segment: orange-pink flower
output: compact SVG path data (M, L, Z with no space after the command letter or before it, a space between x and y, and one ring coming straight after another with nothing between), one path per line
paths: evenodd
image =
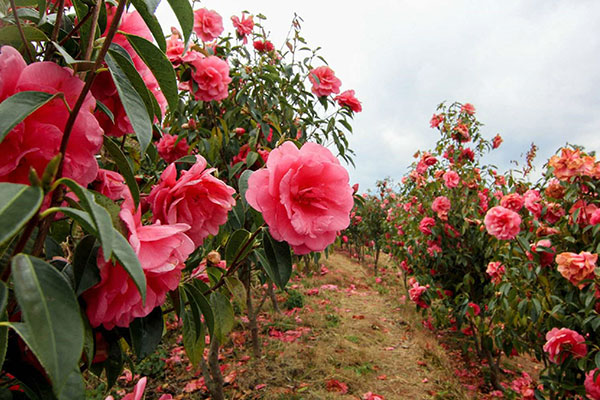
M557 255L555 260L558 265L558 270L565 279L569 280L574 285L581 289L586 285L580 282L587 279L593 279L595 275L595 268L598 255L583 251L578 254L569 252L564 252Z

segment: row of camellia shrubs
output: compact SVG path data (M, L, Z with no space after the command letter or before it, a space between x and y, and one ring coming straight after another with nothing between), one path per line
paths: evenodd
M600 163L582 148L568 146L561 149L544 166L543 176L534 184L528 179L536 149L532 145L522 169L500 174L491 166L484 163L485 154L501 146L502 139L498 134L490 141L482 137L473 105L455 103L449 106L441 104L431 120L431 127L437 129L441 136L434 149L417 152L411 169L396 192L388 180L379 182L377 194L363 194L364 202L355 208L351 225L342 235L342 240L357 249L359 255L363 248L387 251L403 271L410 298L423 313L425 326L459 335L484 364L490 393L509 399L600 399L600 314L600 292L595 269L600 247ZM502 360L521 354L533 356L543 364L538 383L525 372L509 384L505 383Z

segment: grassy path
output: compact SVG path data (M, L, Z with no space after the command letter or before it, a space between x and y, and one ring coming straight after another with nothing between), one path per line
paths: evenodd
M458 366L440 346L433 334L424 330L412 304L403 304L399 278L391 274L384 274L381 281L376 282L366 269L340 252L329 257L322 272L290 282L292 288L304 294L304 307L287 312L282 316L265 317L261 323L263 335L269 338L264 342L263 359L248 362L245 373L239 374L235 387L228 392L234 399L361 399L368 391L383 396L385 400L404 399L463 399L467 398L453 371Z

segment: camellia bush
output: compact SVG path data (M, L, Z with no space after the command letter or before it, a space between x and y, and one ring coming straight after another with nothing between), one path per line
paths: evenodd
M349 163L353 157L344 132L351 132L350 120L362 109L352 90L340 91L341 82L318 53L307 46L300 33L300 19L294 18L289 36L278 50L264 33L264 16L244 14L230 17L233 34L224 34L224 20L217 12L203 8L193 10L187 0L168 0L182 28L165 37L154 13L158 2L138 0L100 1L64 0L33 2L12 0L0 3L0 221L1 276L0 293L0 359L4 397L40 399L77 399L85 397L85 376L92 372L112 386L129 358L139 360L153 354L162 337L165 318L174 313L182 325L183 344L190 361L201 370L213 399L224 399L218 359L220 347L235 324L234 302L248 313L255 354L260 354L256 317L260 308L252 303L253 290L284 288L291 274L293 256L324 251L349 224L353 198L347 172L328 147ZM134 395L141 396L147 378L141 378Z

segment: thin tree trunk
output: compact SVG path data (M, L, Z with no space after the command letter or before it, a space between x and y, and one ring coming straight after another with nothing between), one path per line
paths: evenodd
M281 314L281 310L278 304L277 298L274 289L273 283L269 281L267 290L271 300L273 307L274 311L278 314Z
M244 285L246 289L246 299L247 313L248 317L252 343L253 354L255 358L260 358L261 354L260 339L259 339L257 319L257 313L254 308L252 297L251 282L251 278L250 267L251 266L247 265L244 275Z
M224 381L221 372L218 360L219 348L219 343L215 336L213 337L210 344L208 358L208 363L202 356L201 361L202 374L205 380L205 383L213 400L225 400L224 392L223 391Z

